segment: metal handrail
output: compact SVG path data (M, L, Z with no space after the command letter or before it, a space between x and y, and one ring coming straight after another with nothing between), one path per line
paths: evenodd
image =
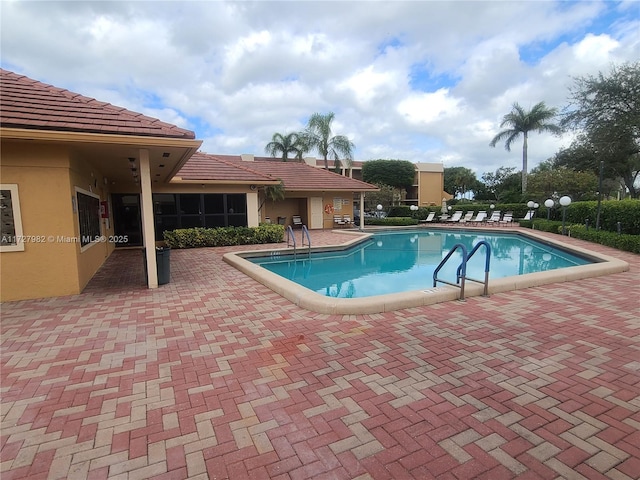
M433 276L433 287L436 287L436 283L440 282L461 288L460 300L464 300L465 283L466 275L466 268L467 250L465 246L461 243L454 245L445 257L439 264L434 271ZM455 283L449 282L445 280L437 278L438 273L454 252L460 248L462 251L463 260L459 268L461 268L461 275L457 275L457 282Z
M294 260L296 257L296 241L294 233L291 225L287 225L287 247L293 246L294 250Z
M467 263L475 253L480 247L484 245L486 250L485 263L485 276L483 281L467 277L467 281L468 280L484 284L483 296L488 296L488 285L490 265L491 249L490 245L487 241L483 240L477 243L469 253L466 259ZM457 270L457 277L460 278L461 272L463 268L462 263ZM464 268L466 270L466 264Z
M310 257L311 249L311 241L309 232L306 226L303 223L302 228L302 244L303 248L305 244L304 242L305 234L308 241L308 253Z

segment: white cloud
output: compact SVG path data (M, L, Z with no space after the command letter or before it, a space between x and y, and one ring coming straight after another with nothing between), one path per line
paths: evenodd
M1 67L195 130L205 150L214 153L261 153L274 132L299 131L313 112L335 112L334 134L347 134L356 144L356 159L395 158L417 161L443 161L446 166L466 166L481 174L504 165L520 167L521 157L517 143L511 153L487 146L514 101L527 108L540 101L559 108L566 104L571 77L597 74L613 64L637 59L640 46L637 2L498 2L492 1L456 2L202 2L198 1L96 2L48 2L2 2L1 26ZM533 134L530 143L530 167L552 155L570 139Z

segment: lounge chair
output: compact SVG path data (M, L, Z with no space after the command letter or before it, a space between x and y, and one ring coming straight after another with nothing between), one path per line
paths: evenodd
M494 211L493 211L491 216L487 221L487 223L498 223L501 219L501 211L497 210L496 210Z
M459 220L459 223L465 223L471 221L472 217L473 217L474 213L473 211L468 211L465 215L464 217Z
M428 215L424 220L420 220L419 223L432 223L435 217L435 212L431 211Z
M445 214L442 214L438 217L439 221L443 222L447 221L450 217L451 216L447 213L443 213Z
M524 216L523 220L532 220L535 214L535 210L532 209L527 212L528 213Z
M350 215L343 215L343 220L346 226L347 225L351 225L352 223Z
M293 228L301 228L303 224L300 216L298 215L293 215L292 219L293 223Z
M468 222L472 223L476 223L474 224L480 223L486 220L487 215L486 211L479 211L474 218L473 218Z
M343 219L340 215L334 215L334 223L335 225L344 226L345 224L344 220Z
M462 217L463 213L462 211L455 211L451 217L446 221L450 222L455 223L459 222Z
M499 224L502 225L509 226L507 225L513 224L513 212L506 212L503 217L502 220L499 221Z

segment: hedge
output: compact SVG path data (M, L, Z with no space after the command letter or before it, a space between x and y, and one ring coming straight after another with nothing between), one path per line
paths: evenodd
M177 249L242 245L273 243L278 243L283 241L284 237L284 226L277 224L264 224L257 227L232 227L204 228L200 227L167 231L163 233L164 240L167 246Z
M418 219L414 218L404 217L387 217L383 218L367 217L365 220L365 225L370 226L411 226L419 224Z
M602 230L595 230L593 227L588 229L583 225L574 224L569 226L568 232L572 237L615 248L619 250L635 253L640 253L640 235L623 234L619 234Z
M640 200L612 200L601 202L600 229L617 233L617 225L619 221L622 234L640 235ZM566 224L585 224L588 220L590 227L595 227L597 215L597 201L573 202L566 210ZM421 207L415 212L411 211L409 206L404 205L389 208L388 217L407 217L422 220L426 218L431 210L439 215L441 211L441 206ZM529 210L526 204L519 203L515 204L503 204L495 203L495 208L503 213L508 211L513 212L513 218L525 227L525 222L521 220ZM557 206L548 211L541 201L540 206L537 210L535 218L537 228L538 221L546 221L548 212L551 221L562 221L562 208ZM489 215L491 211L490 205L484 204L460 204L452 207L451 213L458 210L466 212L473 211L475 216L478 211L485 210Z

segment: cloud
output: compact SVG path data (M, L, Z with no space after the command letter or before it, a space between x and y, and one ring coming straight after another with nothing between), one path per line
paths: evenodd
M356 159L393 158L424 162L442 161L447 166L467 166L480 174L504 166L520 166L521 155L516 144L512 152L487 146L514 101L527 108L540 101L559 108L566 104L571 78L606 71L611 64L637 59L639 25L636 2L494 2L401 2L203 2L197 1L99 2L4 2L1 19L1 67L195 130L205 150L214 153L261 153L274 133L301 130L312 113L335 111L334 134L346 134L356 143ZM530 168L554 154L569 139L533 134L530 143Z

